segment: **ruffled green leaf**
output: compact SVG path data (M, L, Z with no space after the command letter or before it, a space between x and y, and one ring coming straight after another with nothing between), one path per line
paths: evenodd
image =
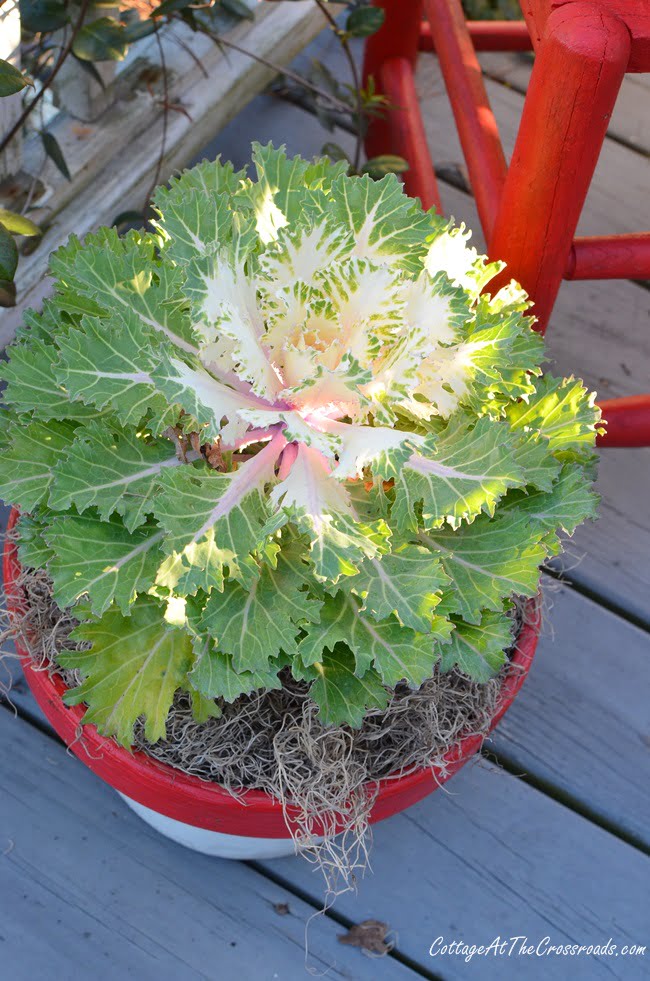
M380 623L362 612L360 602L356 597L339 592L336 596L326 596L318 623L305 626L306 636L299 643L300 662L306 667L316 664L324 659L325 651L334 652L337 644L344 643L354 653L357 674L362 677L373 663L386 685L393 686L403 680L416 687L432 674L434 665L439 656L438 641L449 636L451 625L442 618L432 618L427 634L419 634L403 625L392 615Z
M150 373L156 363L154 352L139 332L136 319L130 318L128 323L118 324L84 317L81 330L71 330L59 340L61 358L56 370L58 381L75 398L101 409L110 409L123 425L136 425L148 412L165 411L168 405L156 391Z
M418 273L423 267L423 262L426 252L425 243L435 227L436 219L421 210L418 202L404 195L402 185L396 175L391 173L377 182L368 176L349 178L345 176L338 177L332 184L331 197L323 208L333 220L339 222L352 233L355 243L355 254L379 262L390 262L411 273Z
M573 464L567 464L563 468L557 481L549 492L533 491L527 494L520 491L513 492L503 503L500 512L511 512L528 517L535 534L554 533L559 529L571 537L577 526L587 519L595 519L599 500L581 471ZM559 538L546 536L545 540L555 555L559 550Z
M89 650L60 652L57 659L61 667L78 670L84 679L81 685L66 692L64 699L67 705L88 704L83 722L95 724L103 735L115 737L118 742L127 747L133 743L135 722L144 717L144 733L150 743L166 737L166 722L175 692L178 688L187 687L187 677L194 660L191 637L183 630L169 624L164 620L164 609L155 599L141 596L131 608L130 616L125 617L114 607L106 611L100 620L81 624L72 634L73 641L92 644Z
M79 318L67 312L61 310L55 298L45 298L41 309L37 311L33 309L24 310L21 323L16 332L16 341L21 344L26 341L30 346L33 338L37 338L47 344L55 342L58 335L66 333L72 326L79 326Z
M453 582L453 591L447 606L470 623L479 624L483 610L502 610L503 598L515 594L534 597L538 588L539 566L545 557L545 549L539 540L541 535L534 536L526 518L513 513L492 519L485 515L479 517L469 525L462 525L459 529L439 528L418 535L420 542L438 555L447 574Z
M182 265L186 265L194 258L212 253L230 237L233 213L230 204L231 198L245 177L245 170L236 173L231 163L222 164L218 158L214 161L205 161L170 181L169 186L158 187L154 195L154 204L161 217L156 224L163 232L165 240L165 256Z
M200 542L187 545L181 552L174 552L165 558L158 571L156 578L156 587L166 596L169 592L182 597L194 596L199 591L207 594L213 589L222 590L225 578L229 577L248 587L255 581L258 573L257 566L250 556L246 555L236 557L231 549L219 547L214 528L208 531Z
M468 623L458 618L453 618L454 629L449 642L441 647L441 656L440 667L442 671L447 671L456 666L465 674L479 682L486 682L498 672L506 661L505 651L513 642L512 628L513 624L512 618L502 612L485 611L478 624Z
M22 567L28 569L45 569L55 553L45 543L44 534L51 519L47 517L36 517L32 515L22 513L19 518L17 525L17 532L19 536L18 547L18 558Z
M302 670L298 665L294 666L294 675L313 682L310 687L310 696L319 708L319 717L323 724L330 726L346 724L354 728L360 727L367 712L371 709L383 710L387 706L390 696L382 684L379 674L371 668L361 678L355 673L355 657L340 644L334 651L325 653L322 660Z
M484 417L475 421L463 414L453 417L445 431L438 436L428 438L419 453L414 454L406 464L396 483L396 494L392 514L399 527L408 530L416 530L418 521L417 514L420 507L425 526L444 520L468 520L482 512L493 514L498 501L509 488L525 484L525 475L515 460L514 441L506 425Z
M76 400L59 382L56 376L56 363L59 357L59 349L35 337L28 342L12 347L9 361L0 365L0 377L7 382L3 395L4 400L18 413L31 412L35 418L46 419L87 421L105 416L106 411Z
M595 403L595 394L589 394L580 381L572 378L566 379L556 378L546 375L538 384L535 393L525 402L518 402L508 407L507 416L513 430L533 430L548 439L549 452L583 451L593 447L601 412Z
M548 440L543 436L533 431L519 429L514 434L515 440L513 452L514 460L524 473L526 486L545 491L550 491L561 469L561 463L551 453Z
M440 601L442 588L448 586L450 581L443 569L440 560L425 548L407 544L389 554L365 561L360 574L349 583L363 599L362 609L378 619L382 619L395 613L404 625L425 634L431 631L435 608Z
M36 421L23 426L13 426L9 433L9 444L0 455L0 495L23 509L30 510L41 503L47 503L56 465L64 456L74 437L74 427L69 423Z
M276 149L270 144L264 146L254 141L252 157L257 177L257 182L244 181L236 197L251 206L255 214L258 235L264 244L274 240L283 226L300 218L310 190L329 189L336 178L347 170L347 162L332 163L326 156L312 163L299 157L288 158L283 147Z
M164 216L170 200L175 199L182 201L186 193L197 189L208 198L227 192L231 194L235 193L246 176L246 168L236 171L230 161L223 163L218 155L214 160L205 159L191 168L171 177L168 186L162 185L155 190L153 200L157 208Z
M223 589L223 567L227 564L231 576L242 579L245 586L250 583L250 573L246 571L246 559L249 552L260 545L266 537L263 527L269 513L269 506L264 494L265 485L274 479L274 468L284 439L277 435L251 460L232 473L220 473L203 468L185 467L167 470L160 478L160 492L155 499L155 514L164 532L165 550L181 556L171 560L175 565L174 575L182 576L184 570L196 569L208 575L199 579L192 578L184 587L189 593L208 586ZM169 564L165 570L173 570Z
M524 353L521 357L514 356L517 337L516 323L505 322L473 332L460 346L460 356L471 368L467 381L467 393L462 395L461 401L479 413L488 405L498 407L502 403L527 396L535 390L535 376L539 371L534 357L529 359ZM530 337L538 337L533 332L529 331ZM534 346L531 353L536 353L538 347Z
M92 424L77 430L77 437L51 475L55 479L49 503L54 510L67 511L74 505L80 513L94 506L102 519L107 520L115 513L122 515L126 529L132 531L144 522L153 512L153 501L158 489L158 478L166 470L181 464L170 441L156 441L148 439L144 433L126 430L120 431L106 423L102 425Z
M532 321L521 316L521 298L526 299L525 293L511 292L507 287L495 297L483 295L477 299L475 319L465 329L464 348L472 363L473 375L471 386L477 411L481 412L481 400L485 403L498 394L511 401L534 392L541 369L540 365L545 359L543 337L532 329Z
M211 254L230 237L232 226L232 213L227 195L208 196L197 189L184 190L171 196L167 190L162 188L168 197L161 195L164 205L164 220L158 224L170 239L165 245L165 255L182 265L186 265L195 258Z
M212 640L203 640L198 647L196 663L189 676L189 681L202 696L208 698L222 698L227 702L232 703L239 697L261 689L267 691L281 688L282 684L277 674L288 660L281 657L273 660L268 670L252 670L236 671L233 665L233 657L218 650Z
M119 517L104 521L92 515L55 517L45 534L45 541L54 554L48 567L53 580L54 598L61 608L73 606L84 594L88 594L92 611L99 616L113 603L127 616L138 593L144 592L152 586L162 557L161 547L165 533L152 522L133 532L127 531Z
M278 657L281 651L289 655L297 653L296 640L304 623L318 621L321 605L320 601L309 596L306 590L308 569L299 559L295 551L279 552L276 568L263 564L259 577L248 590L236 583L229 583L221 593L213 591L208 599L200 626L211 635L220 651L232 655L235 671L267 671L269 660Z
M115 229L104 229L87 239L82 248L74 237L51 257L51 269L65 284L62 290L63 300L70 300L71 295L89 298L105 316L112 314L132 322L134 315L144 331L154 331L159 335L158 344L168 342L186 352L196 353L196 339L187 310L187 301L182 292L184 278L181 270L172 266L156 263L154 251L155 241L134 231L123 238L119 237Z
M211 718L220 718L222 714L221 706L212 698L206 697L194 688L190 688L189 693L193 720L200 725L204 723Z

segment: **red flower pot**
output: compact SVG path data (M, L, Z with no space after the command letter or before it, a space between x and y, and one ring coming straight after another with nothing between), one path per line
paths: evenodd
M17 642L25 676L34 697L53 728L79 759L121 794L138 813L159 830L183 844L213 854L239 858L273 857L294 852L281 804L263 791L248 790L236 798L218 785L178 771L149 757L140 751L130 752L98 733L94 725L84 725L82 736L78 734L84 712L83 706L66 707L61 699L67 688L59 676L50 677L46 670L35 670L25 649ZM401 811L425 797L456 773L481 748L481 736L467 736L453 746L444 757L445 766L419 770L403 777L381 779L370 821L375 823ZM494 728L511 704L526 678L536 650L540 620L537 601L529 600L527 608L527 622L521 632L490 728ZM25 598L16 582L20 570L16 545L8 538L4 545L3 565L5 589L9 613L18 613L24 606ZM18 510L12 509L7 530L16 525Z

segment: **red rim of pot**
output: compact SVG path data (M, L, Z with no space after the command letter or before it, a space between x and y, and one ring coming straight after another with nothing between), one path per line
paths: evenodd
M287 838L289 834L281 804L263 791L247 790L236 798L218 784L185 774L138 751L130 752L99 733L93 724L81 728L84 706L66 707L62 699L66 687L61 678L33 668L28 652L18 641L16 646L27 682L39 706L55 730L76 756L112 787L141 804L169 817L197 827L234 835L267 838ZM445 766L419 770L402 777L388 777L381 780L371 817L373 823L399 812L422 799L451 777L480 749L483 739L479 736L468 736L456 743L444 757ZM540 623L539 602L533 598L527 602L526 622L519 635L517 648L511 660L511 667L502 686L498 707L489 730L495 727L514 700L528 674L536 648ZM4 544L3 569L8 611L13 615L24 609L25 597L16 581L21 571L16 544L8 537ZM15 526L20 513L13 508L8 523L8 532Z

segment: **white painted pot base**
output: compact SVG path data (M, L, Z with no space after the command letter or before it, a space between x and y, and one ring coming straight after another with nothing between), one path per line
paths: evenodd
M184 846L207 855L236 860L257 860L284 857L296 854L295 844L291 837L281 839L252 837L228 834L198 827L170 818L147 807L120 793L119 795L132 810L148 824L164 836Z

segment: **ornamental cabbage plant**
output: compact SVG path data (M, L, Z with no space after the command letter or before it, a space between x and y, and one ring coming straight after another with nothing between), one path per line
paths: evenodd
M531 328L526 297L514 283L491 295L484 289L500 269L467 245L468 234L406 197L397 178L347 177L344 164L288 158L282 149L253 145L254 178L221 162L204 162L157 191L155 230L120 236L105 228L82 244L74 237L50 261L57 291L39 313L29 312L1 373L6 381L0 493L19 508L19 558L24 566L46 569L59 607L74 609L76 650L60 651L59 665L77 669L84 680L65 700L88 705L85 719L129 746L139 716L150 742L162 738L175 691L189 692L196 718L203 721L242 694L281 687L283 670L306 683L324 724L360 725L367 710L384 708L398 682L417 687L435 671L458 667L474 679L486 680L501 668L511 639L511 596L535 596L541 562L560 551L560 536L594 513L593 452L599 412L579 381L542 376L543 341Z

